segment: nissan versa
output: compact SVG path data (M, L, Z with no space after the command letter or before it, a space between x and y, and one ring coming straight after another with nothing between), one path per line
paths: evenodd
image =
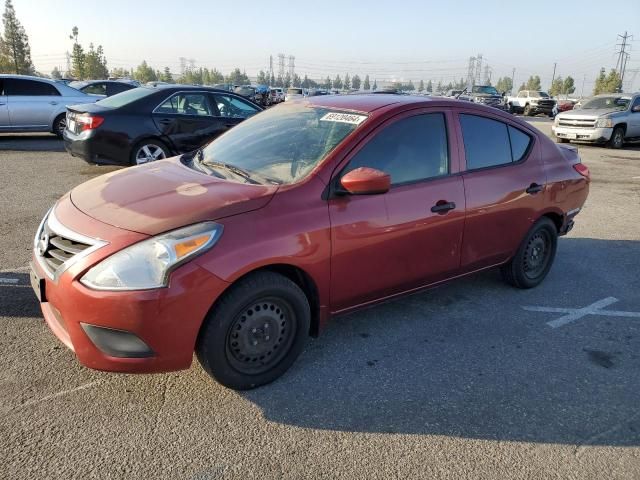
M244 390L273 381L285 372L301 352L307 336L317 334L332 316L489 268L500 267L507 282L522 289L537 286L549 272L556 253L557 237L568 232L588 195L590 176L573 147L558 146L529 124L496 109L448 99L382 95L319 96L286 103L252 117L196 152L110 173L80 185L60 199L43 219L34 240L31 281L50 329L90 368L122 372L158 372L189 368L194 351L205 370L225 386Z

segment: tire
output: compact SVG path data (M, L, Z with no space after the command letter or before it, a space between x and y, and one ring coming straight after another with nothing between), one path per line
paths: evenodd
M65 113L58 115L55 119L53 123L53 128L52 133L54 133L58 138L62 138L63 136L63 131L65 130L66 126L66 113Z
M285 373L302 351L309 333L310 321L310 307L306 296L299 286L284 276L271 272L259 272L250 275L231 287L218 301L207 316L200 332L196 346L196 355L204 370L222 385L235 390L246 390L270 383Z
M525 237L513 258L506 264L501 267L501 272L505 281L515 287L523 289L533 288L542 282L550 270L554 260L557 248L557 240L558 232L555 224L548 217L543 217L534 224Z
M621 149L624 144L624 140L625 130L623 126L619 126L614 128L610 139L606 144L608 148L617 149Z
M558 137L556 135L555 139L556 143L569 143L569 139Z
M528 104L524 107L523 114L526 116L531 116L531 108L529 104Z
M170 157L170 152L167 146L161 141L154 139L147 139L149 140L144 140L136 144L131 151L130 161L131 165L139 165Z

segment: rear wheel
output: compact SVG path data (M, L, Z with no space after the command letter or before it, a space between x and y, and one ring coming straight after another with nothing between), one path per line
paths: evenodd
M548 217L543 217L535 223L525 237L513 258L506 264L501 267L501 272L506 282L516 287L525 289L535 287L544 280L553 263L557 248L557 227Z
M139 165L167 158L169 155L169 149L161 142L157 140L153 140L149 139L138 143L132 150L131 158L130 160L132 165Z
M272 382L286 372L301 352L309 332L310 320L310 307L304 292L288 278L272 272L259 272L249 276L230 288L220 299L207 317L200 333L196 347L196 354L205 371L220 383L230 388L240 390L250 389Z
M610 139L607 143L608 148L618 149L622 148L624 144L624 136L625 132L623 127L619 126L614 128Z
M61 114L54 120L53 127L53 132L58 138L62 138L64 130L65 130L66 126L66 114Z

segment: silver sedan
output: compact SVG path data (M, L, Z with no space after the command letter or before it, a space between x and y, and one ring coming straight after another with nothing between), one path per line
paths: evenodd
M89 95L68 86L63 83L43 78L19 75L0 75L0 132L51 132L61 136L66 124L66 107L74 104L92 103L100 99L100 96Z

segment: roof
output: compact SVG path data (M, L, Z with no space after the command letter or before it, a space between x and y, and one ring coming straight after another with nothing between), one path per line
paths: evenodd
M388 94L377 94L336 95L308 97L300 102L313 106L333 108L357 111L364 113L370 113L384 107L395 104L401 105L412 104L427 104L431 102L438 102L438 104L446 104L459 105L459 101L442 97L430 98L432 97L406 95Z
M56 83L56 80L54 80L47 78L35 76L26 75L14 74L0 74L0 78L17 78L21 79L34 80L43 81L51 83Z

